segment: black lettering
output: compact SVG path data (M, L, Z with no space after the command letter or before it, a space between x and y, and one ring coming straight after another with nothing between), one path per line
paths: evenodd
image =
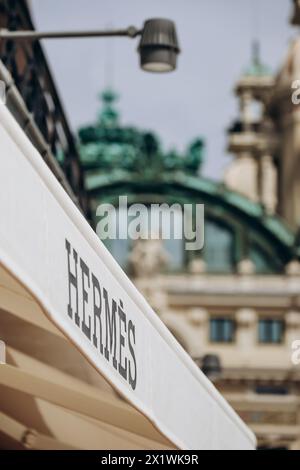
M99 319L100 345L100 351L102 355L103 353L102 328L101 318L102 302L101 290L99 282L97 278L92 273L93 295L93 300L94 320L94 324L93 343L96 348L98 345L97 337L96 332L97 331L96 326L96 321L97 317ZM99 304L96 303L96 292L98 293L99 299Z
M125 338L122 334L122 321L124 324L124 330L126 334L126 315L124 311L123 310L123 304L121 300L120 301L120 305L118 306L119 322L119 339L120 343L119 348L119 363L118 368L119 372L126 381L127 379L127 358L125 358L125 364L123 367L122 362L122 348L124 348L125 342Z
M67 239L65 241L65 245L68 255L68 276L69 286L69 303L67 309L69 317L73 319L72 300L71 294L71 290L72 284L76 291L76 303L75 318L75 322L79 327L80 320L78 312L78 283L77 268L78 256L77 252L73 249L73 255L75 267L75 275L71 272L70 263L71 246Z
M88 280L88 287L90 287L90 282L89 269L82 259L80 259L80 265L82 273L82 299L83 313L81 325L83 333L84 333L90 341L91 337L91 319L89 315L89 320L87 325L86 323L86 312L85 308L88 301L88 293L85 289L85 281L84 283L85 276Z
M104 351L106 360L109 360L109 351L111 355L113 350L113 365L115 369L117 369L116 348L116 315L117 305L114 299L112 301L112 310L110 316L110 310L109 303L108 294L105 288L103 288L103 293L105 304L106 331L106 345ZM108 342L110 347L108 350ZM114 344L114 349L112 348Z
M135 351L132 345L131 338L131 334L132 332L132 336L134 345L135 345L135 327L132 322L133 321L129 320L128 325L128 338L129 350L133 360L134 364L134 379L131 372L131 361L129 361L129 383L134 391L136 387L137 377L137 367L136 362Z

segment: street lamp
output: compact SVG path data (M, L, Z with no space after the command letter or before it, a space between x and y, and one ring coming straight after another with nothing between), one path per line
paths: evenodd
M207 377L213 382L219 378L221 378L220 377L222 373L222 367L220 359L218 355L212 354L208 354L201 357L194 358L194 360L198 366Z
M178 42L175 26L172 21L163 19L152 19L146 21L142 32L139 47L141 66L144 70L154 72L166 72L174 70L176 67L177 54L180 52Z
M202 370L205 375L212 381L213 381L220 377L222 370L220 359L218 355L212 354L208 354L203 357L202 364Z
M143 70L151 72L168 72L174 70L176 67L177 56L180 51L177 37L175 24L171 21L166 19L156 18L145 21L143 28L139 29L131 26L126 29L112 30L72 31L41 32L32 30L24 30L12 31L5 29L0 29L0 39L25 40L53 39L64 38L104 37L110 37L123 36L131 38L141 37L138 49L140 56L140 63Z

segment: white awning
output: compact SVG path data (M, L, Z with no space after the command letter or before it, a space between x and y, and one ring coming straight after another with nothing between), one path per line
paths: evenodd
M68 442L72 448L72 438L59 438L59 427L53 417L56 413L74 432L81 416L85 416L85 427L101 429L103 439L130 440L138 447L197 449L251 449L256 445L254 436L181 347L114 260L52 174L40 156L5 106L0 104L0 308L0 330L6 314L57 336L66 337L126 401L78 381L21 351L10 344L6 345L10 364L0 366L0 385L35 397L44 419L52 417L52 427L57 428L51 438L42 433L35 437L37 442L43 442L45 447L55 447L55 442ZM8 409L0 410L0 433L9 428L12 435L19 435L22 429L19 417L13 416ZM23 334L17 328L14 335Z

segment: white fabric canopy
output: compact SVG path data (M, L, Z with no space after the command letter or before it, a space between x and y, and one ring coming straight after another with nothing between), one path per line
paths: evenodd
M40 312L35 314L35 321L42 325L43 321L39 316L44 315L72 342L97 370L127 401L153 424L159 432L180 449L250 449L255 447L255 439L253 435L177 342L114 260L52 174L22 130L4 105L0 105L0 263L7 273L19 282L39 306ZM8 373L8 380L14 380Z

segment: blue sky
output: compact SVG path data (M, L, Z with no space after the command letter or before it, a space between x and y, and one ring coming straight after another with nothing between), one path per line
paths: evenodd
M70 123L75 132L79 126L94 121L99 109L98 93L111 81L120 96L119 107L123 123L156 131L166 149L174 147L182 151L194 137L203 136L206 141L206 160L203 172L206 176L219 179L231 158L226 153L226 129L237 114L237 103L232 92L234 84L250 61L251 43L256 36L260 41L262 58L274 71L278 69L286 53L289 41L297 32L288 22L293 2L289 0L90 0L31 0L35 23L38 29L50 30L61 29L92 29L112 27L141 26L146 18L163 17L172 19L176 22L182 53L179 58L178 69L171 74L156 75L143 72L138 65L137 41L125 38L102 39L49 40L43 42Z

